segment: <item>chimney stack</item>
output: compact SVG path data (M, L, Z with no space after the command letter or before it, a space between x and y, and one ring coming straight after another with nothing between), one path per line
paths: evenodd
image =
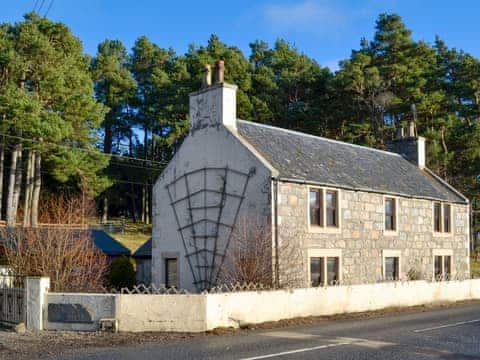
M415 136L415 125L412 120L409 125L407 132L407 136L404 136L404 130L402 127L398 127L396 131L396 136L394 140L387 144L387 149L392 152L398 153L408 160L413 163L421 169L425 167L426 162L425 157L425 138Z
M202 87L200 90L190 93L189 106L189 111L190 131L193 135L194 132L209 128L213 128L217 129L224 126L236 132L236 96L237 86L228 84L224 82L224 61L220 60L215 63L215 77L213 85L212 82L211 69L210 65L205 65L203 69L202 78Z
M216 74L215 79L215 83L218 84L224 83L224 61L222 60L218 60L216 63L215 70Z

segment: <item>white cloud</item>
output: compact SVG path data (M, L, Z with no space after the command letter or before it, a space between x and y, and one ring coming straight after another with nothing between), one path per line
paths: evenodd
M283 4L272 4L265 6L263 13L264 18L272 27L283 30L290 30L315 33L320 34L337 31L344 25L345 21L344 12L329 1L324 0L322 1L304 0L306 1Z

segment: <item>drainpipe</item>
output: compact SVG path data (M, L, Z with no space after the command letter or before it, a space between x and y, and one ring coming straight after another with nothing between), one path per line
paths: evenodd
M274 177L274 183L273 181L274 189L273 193L274 197L274 236L275 256L275 277L274 282L275 288L279 288L279 252L278 229L278 179Z

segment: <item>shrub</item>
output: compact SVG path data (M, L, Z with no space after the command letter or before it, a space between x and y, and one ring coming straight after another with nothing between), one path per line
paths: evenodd
M421 279L421 275L419 271L413 268L411 268L407 273L407 279L411 281L419 280Z
M136 281L136 274L134 264L134 260L125 256L121 256L112 262L108 276L108 281L110 286L118 289L123 288L131 288L135 285Z

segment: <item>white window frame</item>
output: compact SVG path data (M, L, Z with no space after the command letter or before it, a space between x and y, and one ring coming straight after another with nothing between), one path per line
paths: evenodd
M443 257L448 256L450 256L450 276L453 277L454 273L454 266L453 249L432 249L432 280L437 280L435 277L435 257L438 256L442 256L442 278L444 275L444 261Z
M382 279L387 281L386 276L386 272L385 259L389 257L397 257L398 259L398 280L399 280L403 279L404 275L402 271L402 257L401 250L382 250ZM390 281L397 281L395 280L387 280Z
M399 214L398 216L399 210L399 198L395 196L385 195L383 197L383 229L384 235L398 235L399 225ZM385 218L386 220L385 207L386 199L393 199L395 202L395 230L387 230L385 227Z
M331 286L327 282L327 261L326 261L328 257L338 257L338 280L340 284L343 278L342 273L342 266L343 262L342 257L342 249L308 249L307 256L308 256L307 263L307 270L308 286L311 287L311 277L310 262L311 258L317 258L321 257L325 258L324 265L323 263L324 268L323 270L325 275L324 284L322 284L318 287Z
M341 207L341 190L337 188L316 186L311 185L307 185L307 231L311 233L340 233L342 224ZM322 225L314 225L310 224L310 190L316 190L321 191L321 197L322 201L321 206ZM327 226L326 201L326 191L335 191L337 194L337 226L333 227L331 226Z
M432 204L432 231L434 235L434 236L443 237L448 237L453 236L454 230L454 208L453 204L446 202L437 201L433 201ZM444 209L445 205L449 205L450 207L450 231L445 233L444 228ZM440 232L435 231L435 204L440 204Z

